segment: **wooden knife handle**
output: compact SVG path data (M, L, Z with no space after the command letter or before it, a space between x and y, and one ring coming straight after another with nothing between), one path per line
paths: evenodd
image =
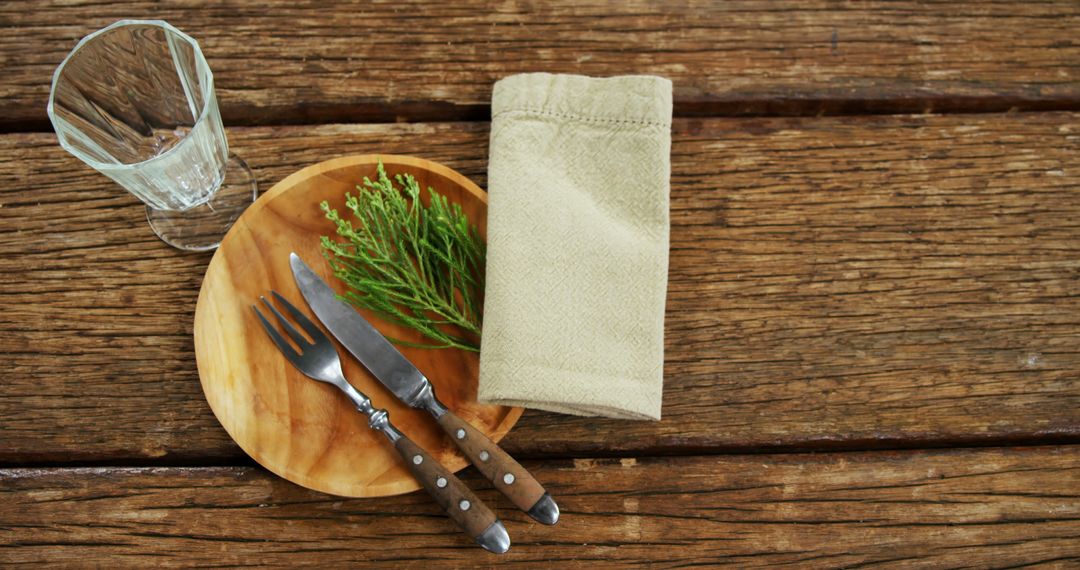
M558 518L558 508L542 486L529 472L486 436L451 411L447 411L436 419L441 427L484 476L519 508L545 524L554 524Z
M505 552L509 547L509 539L503 526L494 513L463 483L452 473L431 457L421 448L405 436L401 436L394 444L414 476L447 514L470 536L486 549L499 553Z

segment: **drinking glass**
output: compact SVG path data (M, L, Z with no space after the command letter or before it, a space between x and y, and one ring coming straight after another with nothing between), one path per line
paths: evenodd
M147 219L154 232L165 242L179 249L203 251L216 248L226 231L258 194L255 180L245 162L229 152L214 89L212 74L196 40L161 20L121 20L82 39L55 71L47 110L62 147L145 202Z

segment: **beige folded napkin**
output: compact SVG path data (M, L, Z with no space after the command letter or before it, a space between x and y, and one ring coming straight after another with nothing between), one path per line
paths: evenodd
M663 376L663 325L668 266L671 82L660 77L628 76L599 79L580 76L534 73L507 77L494 85L490 144L487 276L480 370L479 398L482 402L524 406L563 413L633 419L660 419Z

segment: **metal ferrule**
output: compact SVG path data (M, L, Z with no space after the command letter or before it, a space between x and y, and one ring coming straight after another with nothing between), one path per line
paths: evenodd
M548 492L545 492L541 498L529 509L528 514L536 520L544 524L553 525L558 522L560 514L559 508Z
M511 542L510 538L503 524L500 520L496 520L479 536L475 538L476 542L482 547L487 550L494 553L501 554L506 552L510 549Z
M448 410L435 396L429 380L425 379L421 388L418 392L409 399L409 403L414 407L420 407L430 412L436 419L445 414Z
M393 427L389 420L389 415L386 410L375 408L367 397L358 391L345 380L339 386L346 394L358 410L367 416L369 420L369 427L382 432L394 444L403 435Z
M381 432L392 442L397 442L401 437L401 433L393 427L389 420L389 415L387 411L382 409L375 409L369 416L369 426Z

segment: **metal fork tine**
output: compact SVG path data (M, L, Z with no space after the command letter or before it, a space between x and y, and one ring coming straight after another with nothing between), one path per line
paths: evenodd
M271 293L278 302L282 304L311 337L316 345L322 340L327 338L325 334L309 319L293 305L275 291L271 289Z
M333 384L342 389L349 384L342 374L340 357L328 337L295 307L276 292L271 291L276 303L260 295L261 301L275 316L281 325L296 342L296 346L291 346L286 338L259 309L256 305L252 306L270 337L290 362L299 370L312 379ZM312 341L308 341L277 308L276 304L282 305L311 336Z
M301 348L312 344L293 326L291 322L280 313L277 308L272 305L265 297L260 296L261 301L273 312L282 326L289 335L296 343ZM276 296L280 303L284 301L280 296ZM288 305L287 301L285 304Z
M256 305L251 305L252 308L260 320L265 330L273 341L289 360L295 363L299 359L299 355L295 350L266 318L259 310Z

